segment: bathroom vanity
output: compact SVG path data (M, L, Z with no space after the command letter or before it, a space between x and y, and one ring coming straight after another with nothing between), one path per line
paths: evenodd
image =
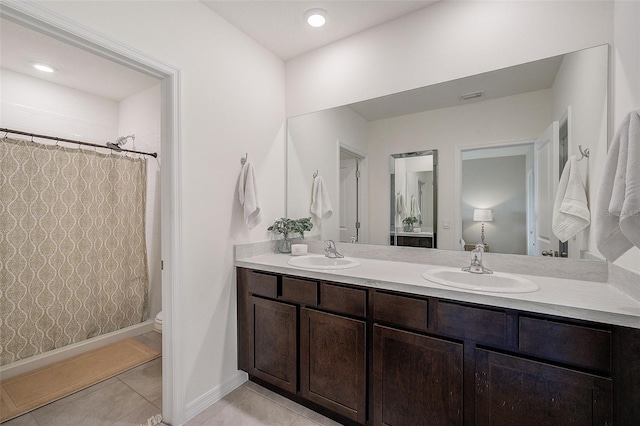
M289 398L346 424L391 425L444 424L475 425L631 425L640 422L640 330L633 317L617 316L611 321L584 320L590 310L580 306L557 310L561 315L550 314L546 298L549 293L549 277L543 278L539 295L498 297L450 290L434 284L404 281L401 277L425 266L370 260L356 268L340 271L309 271L286 266L286 255L269 255L237 261L238 307L238 363L251 379ZM592 291L612 292L609 303L640 305L600 283ZM370 279L382 272L399 277L396 282Z
M435 241L436 235L432 232L398 232L390 234L390 245L429 248L435 248L436 246Z

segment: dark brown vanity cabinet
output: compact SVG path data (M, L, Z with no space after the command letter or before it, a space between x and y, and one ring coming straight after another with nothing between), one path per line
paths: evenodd
M252 379L345 424L410 426L421 425L533 425L538 426L577 425L640 425L640 330L438 298L262 272L238 268L238 358L240 369L247 371Z
M366 371L365 322L329 313L302 308L301 313L300 348L301 369L300 373L301 395L305 398L364 425L366 419Z
M374 367L374 425L463 425L463 348L461 344L388 327L374 325L373 363Z
M250 308L249 320L250 327L249 332L251 336L250 345L248 373L275 385L289 392L296 393L297 384L297 306L251 296L249 303Z
M535 426L548 425L612 425L612 384L611 379L531 360L482 349L476 349L476 379L475 426L504 425Z
M366 424L366 323L364 319L366 311L366 291L318 281L258 272L238 268L238 366L251 376L326 409L356 423Z

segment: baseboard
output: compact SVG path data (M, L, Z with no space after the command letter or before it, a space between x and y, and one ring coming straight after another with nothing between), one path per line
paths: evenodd
M227 380L186 405L186 421L188 421L202 412L209 407L240 386L246 381L248 380L248 374L242 371L237 371L237 373Z
M5 365L0 367L0 376L5 380L46 366L56 362L61 361L130 337L134 337L154 330L154 320L148 320L145 322L138 324L119 330L98 336L76 343L72 344Z

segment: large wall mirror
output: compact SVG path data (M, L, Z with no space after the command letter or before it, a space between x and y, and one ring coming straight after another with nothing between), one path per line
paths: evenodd
M391 236L401 228L394 211L397 200L392 189L396 154L437 151L437 171L432 172L435 183L433 229L429 230L425 220L413 227L434 232L437 249L464 250L466 245L481 243L483 231L489 252L540 255L543 247L560 252L564 250L571 258L587 258L594 245L591 226L570 241L563 248L550 232L551 210L560 174L568 156L581 156L579 146L591 154L578 163L590 205L594 202L606 154L608 134L608 46L604 45L494 71L339 107L290 118L287 133L287 216L292 217L310 217L311 191L315 174L322 176L333 206L333 214L320 220L313 216L316 226L311 234L326 239L385 245L399 242ZM509 183L498 188L495 182ZM429 178L421 176L424 186Z

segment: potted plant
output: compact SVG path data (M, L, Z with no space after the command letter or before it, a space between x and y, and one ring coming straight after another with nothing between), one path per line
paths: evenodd
M292 219L286 218L282 218L278 219L270 226L266 229L274 234L280 234L284 237L278 242L278 250L282 253L291 253L291 242L292 234L298 234L300 238L304 239L304 232L310 231L312 229L313 225L310 217L307 218Z
M407 232L413 232L413 230L414 224L418 222L417 218L413 216L409 216L402 220L404 227L404 231Z

